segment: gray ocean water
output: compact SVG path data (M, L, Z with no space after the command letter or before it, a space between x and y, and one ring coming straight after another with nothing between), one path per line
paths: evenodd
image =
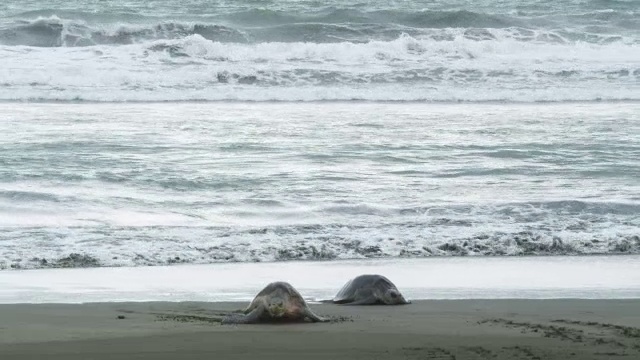
M454 0L438 1L188 1L6 0L0 3L0 269L77 266L129 266L194 263L475 255L640 254L640 4L635 0L487 1Z
M429 1L279 0L167 0L159 1L137 0L53 0L4 0L0 6L0 100L148 101L207 100L288 101L349 100L398 101L559 101L640 100L640 6L636 0L453 0Z
M345 102L341 103L175 103L114 104L0 104L0 242L0 264L4 267L131 265L383 257L417 257L459 255L640 254L640 104L609 103L577 104L390 104Z

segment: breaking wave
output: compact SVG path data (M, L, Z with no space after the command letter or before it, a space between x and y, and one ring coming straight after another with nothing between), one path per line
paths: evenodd
M150 224L132 227L126 226L69 227L60 229L46 227L6 228L0 230L4 250L0 262L0 268L83 267L102 266L149 266L181 263L202 264L225 262L251 262L301 260L325 260L396 257L466 256L576 255L601 254L640 254L640 226L636 215L640 210L637 204L613 203L593 203L578 201L556 201L550 202L505 204L494 207L467 206L411 208L394 210L363 206L331 206L319 211L329 214L359 218L374 216L376 224L349 225L345 223L285 225L247 227L167 226ZM276 206L280 204L260 204L264 206Z
M0 72L0 100L59 101L181 101L196 100L295 101L349 100L400 101L560 101L639 100L640 44L629 44L622 41L598 43L578 43L562 41L547 41L548 34L511 28L497 30L447 29L436 37L419 38L404 34L393 40L385 41L321 43L313 42L270 42L248 43L213 41L199 34L173 39L152 40L134 44L47 48L29 47L0 47L4 65ZM206 28L217 36L242 36L226 28ZM173 23L157 31L184 31ZM101 37L125 39L127 35ZM517 37L530 37L525 42Z
M0 73L0 101L96 101L100 102L197 101L437 101L451 102L502 101L506 102L640 100L640 42L637 9L627 3L568 2L557 6L553 4L521 5L511 10L488 4L471 5L464 1L426 6L409 2L401 10L384 2L367 3L328 2L322 6L301 2L269 3L258 9L254 3L237 2L233 5L189 0L187 5L167 4L156 9L134 3L121 7L89 11L87 7L58 4L52 10L17 6L0 10L5 15L0 23L0 55L4 61Z
M179 21L153 18L130 19L130 23L115 21L94 23L91 16L80 16L76 13L69 14L72 18L59 17L58 13L36 12L41 15L34 19L17 19L0 26L0 45L44 47L110 45L122 45L162 39L178 39L193 35L199 35L211 41L238 43L275 42L365 42L379 40L392 40L404 34L441 41L450 41L460 35L471 40L494 40L501 37L524 41L539 41L555 43L566 43L578 41L600 44L618 42L638 44L638 38L605 31L595 32L583 28L541 27L521 20L466 11L440 12L426 11L415 13L395 13L387 11L370 13L363 13L342 11L323 16L303 17L256 10L223 18L200 19Z

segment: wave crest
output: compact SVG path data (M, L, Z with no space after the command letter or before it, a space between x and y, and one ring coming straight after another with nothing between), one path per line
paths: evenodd
M0 44L13 46L18 45L40 47L59 47L64 46L68 47L102 45L123 45L139 43L161 39L181 39L195 34L212 41L223 42L245 43L249 40L239 31L225 26L214 24L163 22L153 25L114 25L102 28L94 26L92 27L81 21L65 20L53 16L46 18L41 18L31 21L20 21L15 25L5 29L0 29Z
M452 41L459 37L474 41L501 40L532 41L550 43L566 43L583 42L600 44L618 42L638 44L640 40L632 36L623 36L609 31L591 32L581 28L554 27L546 29L526 22L506 19L498 16L475 13L467 11L441 12L429 11L401 14L385 11L354 15L346 10L340 10L325 16L303 17L287 16L264 10L255 10L247 13L236 14L229 19L221 18L207 18L190 21L163 20L154 18L128 22L94 22L74 13L67 19L54 14L47 17L41 16L35 19L20 19L0 27L0 44L13 46L58 47L63 46L122 45L165 39L179 39L198 34L208 40L226 43L297 42L311 42L315 43L389 41L397 38L403 34L418 38L440 41ZM270 15L264 16L265 11Z

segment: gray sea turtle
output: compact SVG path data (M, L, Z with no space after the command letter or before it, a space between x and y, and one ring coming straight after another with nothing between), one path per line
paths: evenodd
M337 304L360 305L395 305L410 304L391 281L382 275L361 275L347 282L334 298L331 302Z
M232 314L226 317L222 320L222 324L245 324L267 322L301 322L307 319L313 322L324 322L328 320L318 316L311 311L305 301L300 294L293 286L286 282L272 282L266 286L263 290L258 293L251 303L242 314Z

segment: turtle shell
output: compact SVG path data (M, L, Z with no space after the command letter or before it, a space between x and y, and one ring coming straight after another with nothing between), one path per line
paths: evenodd
M290 300L294 300L298 301L302 304L307 305L303 298L301 294L290 284L286 282L273 282L268 284L265 288L258 293L254 299L270 295L277 291L280 291L285 293L289 296Z
M355 300L355 295L358 290L370 288L371 289L396 289L395 285L387 278L381 275L376 275L369 274L365 275L361 275L348 281L337 294L332 301L339 303L349 302Z

